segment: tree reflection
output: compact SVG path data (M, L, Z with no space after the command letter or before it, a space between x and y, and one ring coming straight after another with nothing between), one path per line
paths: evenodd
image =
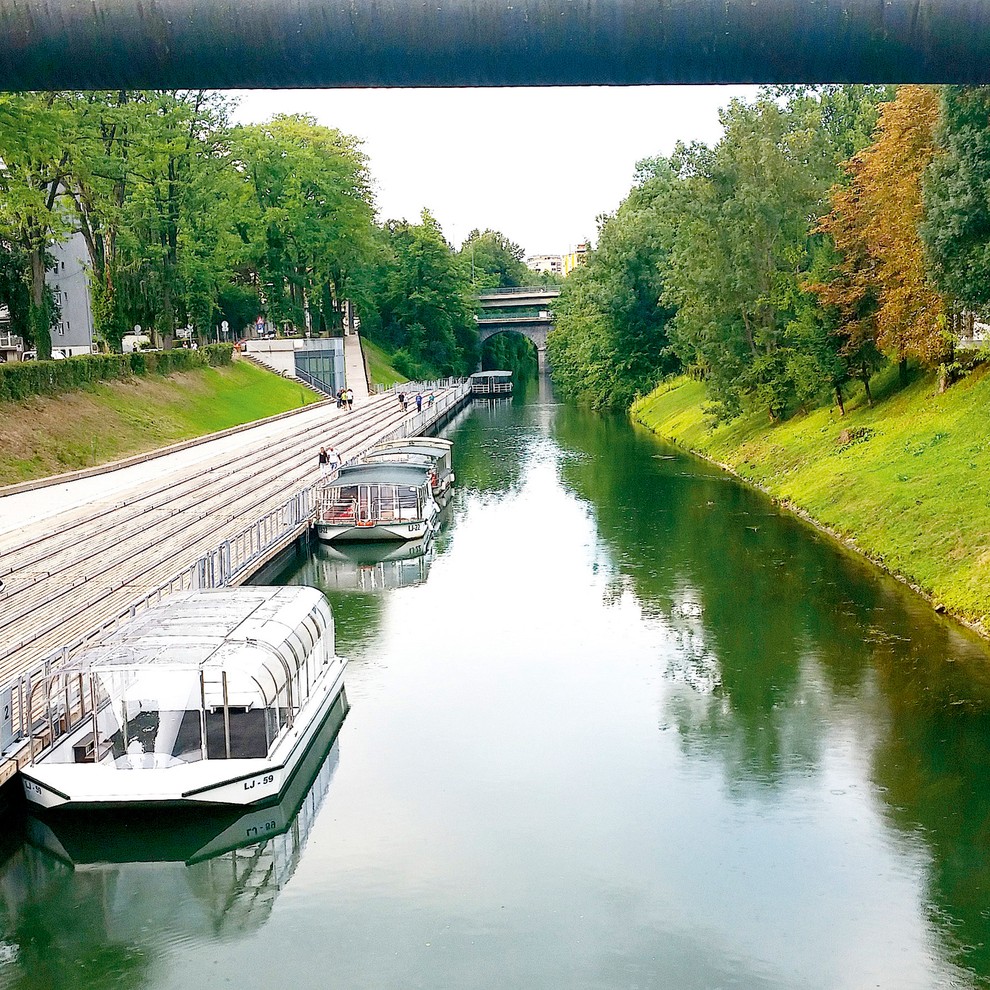
M930 921L956 962L990 985L990 667L986 645L951 622L940 619L916 596L704 463L689 460L625 424L561 407L554 434L563 449L581 454L561 461L563 481L594 506L598 527L623 577L644 608L674 634L676 651L664 675L672 683L660 725L678 731L685 753L718 761L732 790L750 794L753 785L775 787L794 775L816 771L834 724L850 715L858 746L868 754L881 812L903 836L923 840L931 859L927 892Z

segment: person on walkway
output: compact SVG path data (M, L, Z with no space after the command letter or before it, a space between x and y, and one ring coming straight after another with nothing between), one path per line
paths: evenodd
M434 393L432 389L428 396L428 407L432 407L434 403Z
M406 408L406 397L404 391L398 391L398 400L401 408L404 412Z
M325 479L329 472L329 462L330 464L329 454L325 447L321 447L318 456L318 464L321 476L321 478Z
M337 471L341 462L341 458L335 449L332 445L327 449L328 463L328 473L332 474Z
M344 402L343 395L344 397L344 391L343 387L337 389L335 395L337 402L337 407L340 408L343 406Z
M353 405L353 390L348 387L345 391L344 396L348 412L352 411Z
M403 393L402 404L402 408L403 412L406 412L408 408L409 397L408 394Z
M422 410L422 406L423 398L421 393L417 393L415 400L417 412L419 412Z

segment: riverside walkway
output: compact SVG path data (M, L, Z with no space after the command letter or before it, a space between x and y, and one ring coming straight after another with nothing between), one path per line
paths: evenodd
M321 446L334 445L343 461L355 458L384 437L421 433L468 399L466 385L453 383L435 390L436 403L421 414L403 413L392 391L356 400L353 412L338 409L333 402L319 403L259 424L90 477L54 481L37 489L0 494L0 687L57 662L61 651L76 649L150 600L189 587L236 583L250 575L246 570L233 580L223 566L204 583L203 562L225 547L218 559L230 567L231 541L241 540L257 565L280 549L306 528L318 474L316 454ZM13 772L0 763L0 783Z

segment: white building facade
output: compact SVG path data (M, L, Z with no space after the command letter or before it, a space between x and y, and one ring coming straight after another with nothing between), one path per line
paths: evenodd
M526 259L526 263L527 267L535 271L542 272L549 272L558 275L563 274L563 258L559 255L535 255Z
M60 315L51 332L53 354L60 351L65 357L94 353L94 327L90 286L89 257L84 237L76 232L67 240L53 245L50 250L54 265L46 274L46 281L59 308Z

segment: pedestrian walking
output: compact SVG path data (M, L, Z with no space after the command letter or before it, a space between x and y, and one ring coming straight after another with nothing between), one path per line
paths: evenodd
M428 407L432 407L434 403L434 393L435 392L431 391L428 396Z
M337 401L337 407L340 408L343 406L344 402L343 395L344 397L344 391L343 387L337 389L335 396Z
M339 467L342 459L332 445L327 449L328 461L328 469L330 473L335 472Z
M325 447L321 447L318 456L318 464L322 480L326 478L328 474L330 461L329 454Z
M401 408L404 412L406 408L406 397L404 391L399 391L398 396L398 400Z
M345 392L345 399L348 412L352 411L353 405L353 391L351 388L347 388Z
M402 408L403 412L406 412L408 408L409 397L408 394L403 394L402 403Z
M415 399L417 412L420 412L422 410L422 406L423 398L421 393L417 393Z

